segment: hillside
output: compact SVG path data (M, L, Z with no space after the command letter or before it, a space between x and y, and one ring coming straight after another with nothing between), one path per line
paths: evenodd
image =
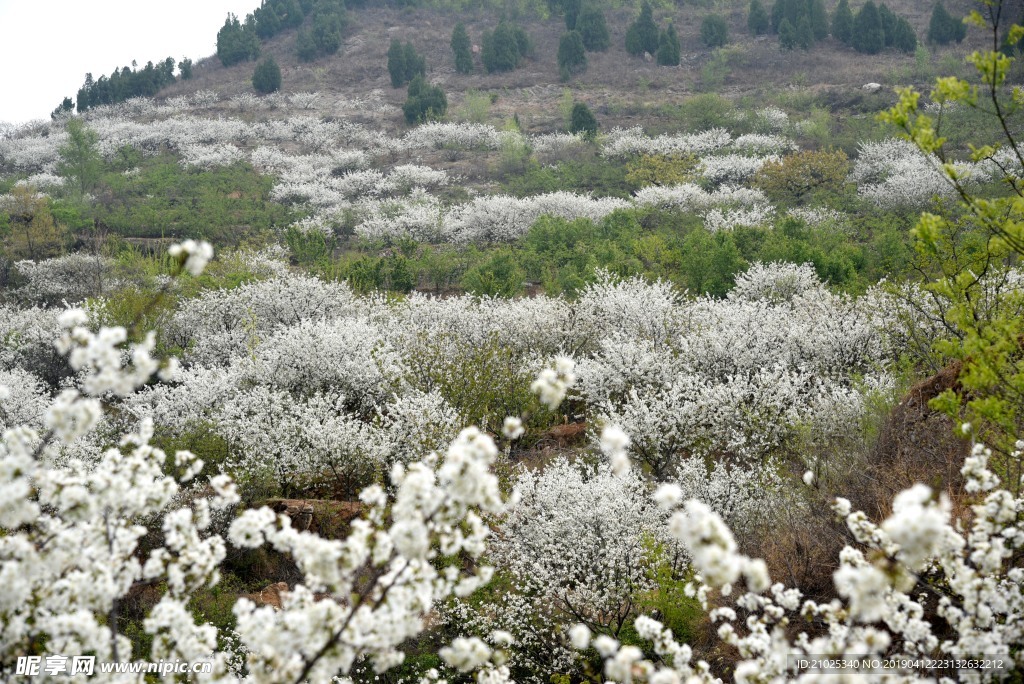
M294 45L332 45L293 25L266 40L264 94L254 92L254 60L225 67L213 56L152 98L99 99L82 111L0 132L0 577L0 680L29 684L41 671L95 665L96 681L123 681L121 666L186 681L339 684L707 684L832 680L997 683L1024 673L1024 154L1021 43L979 58L995 85L972 90L950 78L936 97L894 91L952 73L980 82L965 55L985 42L977 28L960 44L863 55L829 37L805 51L746 34L746 3L684 3L631 30L632 8L608 9L611 49L588 54L588 70L563 83L556 55L564 20L518 16L535 49L512 72L456 74L448 43L454 19L465 21L474 44L498 21L495 11L350 7L338 53L300 63ZM671 19L681 42L680 66L660 66L626 52L646 31ZM700 47L700 25L712 6L725 15L731 39L716 51ZM809 42L817 0L778 0L781 14L799 13L799 41ZM294 21L303 5L339 20L339 0L272 0ZM907 0L889 5L922 34L931 9ZM519 32L504 26L504 53L521 58ZM675 48L666 27L658 54L670 62ZM397 53L409 68L387 69L393 38Z
M559 129L558 100L566 87L600 114L606 127L642 125L651 131L674 126L663 110L699 93L714 92L739 101L773 102L785 95L813 98L837 114L858 110L862 84L876 82L889 88L902 85L928 86L936 74L959 72L961 56L985 45L986 38L978 29L970 32L964 44L930 49L925 61L889 50L877 55L861 55L831 38L815 46L810 52L780 50L776 36L751 37L746 26L747 2L729 2L721 13L729 20L730 40L722 68L708 68L716 53L700 45L699 24L709 10L688 3L673 11L659 10L655 14L661 26L672 20L683 44L680 67L662 67L628 55L623 47L626 28L635 16L635 9L623 8L606 12L612 45L608 51L588 53L589 69L569 83L560 83L555 51L565 23L559 15L543 21L529 16L519 19L536 46L535 56L514 72L486 74L477 56L475 73L464 77L455 73L449 41L454 22L463 21L476 45L484 31L492 29L500 15L480 9L457 13L419 8L358 8L349 12L350 23L340 53L303 65L294 54L295 30L283 32L265 44L264 51L273 55L282 68L282 92L321 92L325 97L320 106L324 112L365 96L368 91L381 90L384 102L400 107L405 99L404 89L390 88L385 56L392 37L411 41L426 58L429 79L447 91L454 110L469 90L499 95L493 114L496 121L517 113L526 132L547 132ZM197 62L194 79L163 90L160 97L170 97L202 90L214 90L226 98L250 91L251 62L225 68L212 56ZM907 18L922 39L926 35L931 6L911 0L889 2L894 12ZM973 6L969 0L949 4L951 11L967 12ZM396 115L390 123L404 124Z

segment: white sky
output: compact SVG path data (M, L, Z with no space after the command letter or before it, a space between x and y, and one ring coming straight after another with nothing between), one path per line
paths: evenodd
M66 95L74 99L87 71L97 78L136 60L141 68L148 60L156 63L171 55L176 62L187 56L195 61L215 52L216 34L230 11L242 18L260 5L259 0L180 0L170 3L153 0L0 0L0 121L20 122L47 117Z

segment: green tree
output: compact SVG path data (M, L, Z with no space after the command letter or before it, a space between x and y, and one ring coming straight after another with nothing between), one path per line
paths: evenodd
M897 17L893 39L893 46L898 50L904 53L909 54L914 53L917 47L918 43L916 35L910 23L904 17Z
M566 31L571 31L576 30L578 18L581 11L582 0L563 0L562 4L565 14L565 19Z
M1019 315L1022 300L1019 288L1002 286L1024 254L1024 184L1017 173L1008 169L1000 174L1000 180L1009 191L983 198L951 164L940 167L959 198L958 210L922 214L914 231L920 253L938 276L927 287L930 296L940 303L941 325L947 333L933 345L941 363L956 361L956 384L930 402L931 407L945 412L957 426L968 423L970 437L989 446L993 452L990 465L1019 496L1023 464L1018 444L1024 435L1024 360L1024 318ZM973 53L968 59L974 66L978 77L972 82L953 77L937 80L931 95L933 101L956 103L992 120L988 130L1000 131L999 140L979 140L970 146L972 163L988 159L999 150L1008 151L1015 169L1021 165L1020 140L1008 118L1018 116L1022 105L1007 84L1015 60L993 49ZM927 155L950 161L945 139L936 120L918 109L920 94L909 88L900 91L899 103L881 117L896 126ZM999 47L1002 11L1009 9L998 0L986 0L988 25L980 13L972 21L991 32L991 46ZM968 231L980 234L979 249L964 251L958 237ZM1024 26L1011 29L1010 36L1024 36Z
M58 149L59 159L57 166L58 173L67 179L72 187L82 196L91 191L98 183L103 167L102 159L98 147L98 135L78 118L70 118L66 124L67 142Z
M752 35L763 35L768 33L771 28L771 23L768 14L760 0L751 0L748 13L748 29Z
M72 112L74 108L74 103L70 97L64 97L60 105L51 113L51 119L56 119Z
M639 15L626 32L626 51L633 55L640 56L646 52L652 55L656 53L658 47L659 31L653 17L653 10L649 2L644 1Z
M855 17L853 37L853 48L859 52L869 54L876 54L884 48L884 36L882 23L877 8L872 0L868 0Z
M854 27L854 16L850 8L848 0L840 0L833 16L831 34L838 40L843 43L848 45L852 44Z
M883 37L885 47L893 47L898 18L886 4L885 2L881 2L878 6L879 17L882 25Z
M251 14L247 17L244 25L238 21L237 16L229 13L224 25L217 34L217 55L224 66L228 66L257 57L259 53L259 39L255 30L255 23Z
M779 26L778 34L780 46L785 50L793 50L797 45L797 33L796 29L788 19L784 18Z
M963 22L956 19L947 11L942 2L937 2L934 7L930 19L927 40L931 43L943 45L952 42L961 42L966 36L967 27Z
M462 74L468 74L473 72L473 59L471 49L471 41L466 26L460 21L453 30L450 44L453 52L456 72Z
M706 47L713 48L724 46L728 40L728 28L726 20L720 15L712 14L704 17L701 24L700 33L702 42Z
M447 99L441 88L428 84L422 75L418 75L410 82L407 93L407 99L403 106L403 113L407 122L413 124L431 120L437 120L443 117L447 110Z
M396 37L391 40L387 55L387 67L390 77L391 83L393 88L398 88L408 83L405 77L406 72L405 59L405 51L401 43Z
M511 71L518 66L523 55L520 51L520 43L512 26L505 22L501 22L493 32L485 32L483 36L482 55L482 60L487 72L490 73Z
M188 58L185 58L179 62L177 66L181 80L190 80L193 75L193 64L192 60Z
M254 89L261 94L267 94L278 91L281 86L281 71L277 63L271 56L266 56L257 66L254 71L252 78L252 84Z
M584 72L587 67L587 59L582 38L578 31L567 31L562 34L559 43L557 57L561 80L566 82L574 75Z
M827 11L824 4L824 0L811 0L809 15L815 41L821 41L826 39L829 34L829 24Z
M604 13L592 3L586 3L581 11L576 23L576 29L580 34L587 51L606 51L610 46L610 37Z
M796 45L805 51L809 51L813 47L814 41L814 37L813 30L811 26L810 18L806 15L801 16L796 27Z
M598 128L598 124L596 118L588 106L584 103L576 103L573 107L571 115L571 119L570 132L575 133L583 134L585 138L591 139L596 135Z
M659 45L657 53L657 64L664 66L678 66L680 62L680 43L673 24L670 22L667 28L659 36Z

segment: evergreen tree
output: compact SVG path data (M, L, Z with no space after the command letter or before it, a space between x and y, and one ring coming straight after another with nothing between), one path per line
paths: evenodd
M854 25L854 17L850 8L848 0L840 0L833 16L832 23L831 32L834 37L841 42L848 45L852 44Z
M281 85L281 71L275 60L270 56L266 56L257 66L254 71L252 78L252 84L255 90L262 94L268 94L279 90Z
M748 29L752 35L763 35L768 33L771 28L771 23L768 14L760 0L751 0L748 15Z
M626 49L631 54L639 56L645 53L655 54L658 47L659 32L653 18L653 11L650 3L645 0L638 17L629 28L626 35Z
M809 16L805 14L800 17L796 30L796 45L805 51L809 51L813 47L814 41L814 35Z
M190 80L193 75L193 63L191 59L185 58L179 62L177 66L178 68L181 80Z
M824 0L811 0L810 5L810 22L815 41L825 40L829 34L829 28L828 15L824 5Z
M606 51L610 46L610 35L608 30L604 13L591 3L586 3L581 11L576 23L576 29L581 35L585 48L589 51Z
M578 31L568 31L563 33L560 39L557 56L561 80L566 81L576 74L581 73L586 70L587 64L585 49L582 38Z
M773 33L779 33L781 30L781 23L786 17L786 0L775 0L772 6L770 17L771 28Z
M598 124L596 119L589 107L584 103L576 103L573 107L571 114L570 132L582 134L586 138L591 139L595 136L598 128Z
M873 0L868 0L855 17L853 36L853 48L859 52L869 54L876 54L884 48L884 36L881 18Z
M933 9L929 25L929 29L927 38L929 42L943 45L954 41L960 43L966 36L966 25L949 14L941 2L937 2Z
M488 73L511 71L517 67L521 59L521 55L516 35L511 26L505 22L501 22L493 32L485 32L483 37L482 54L482 60Z
M417 75L425 76L426 69L425 58L417 53L411 42L406 42L404 46L404 64L405 68L404 77L404 82L408 84Z
M259 38L266 40L274 36L281 30L282 26L280 19L273 4L265 4L255 10L253 14L255 22L255 29Z
M785 50L793 50L797 45L797 34L796 29L788 19L783 18L778 31L780 45Z
M657 64L664 66L678 66L680 62L680 57L681 49L679 40L673 24L670 22L666 30L662 31L659 37L659 46L657 52Z
M470 74L473 70L473 59L471 49L471 42L465 25L460 21L453 30L451 38L451 47L454 57L456 71L461 74Z
M896 22L892 45L901 52L909 54L914 52L917 47L917 40L916 35L912 27L906 19L902 17L898 17Z
M413 124L430 120L436 120L442 118L447 110L447 100L445 94L439 87L428 84L422 75L418 75L410 82L407 93L407 99L403 106L403 113L407 122Z
M711 48L722 47L727 43L728 37L728 27L725 19L719 15L713 14L704 17L701 24L700 32L702 43L707 47Z
M563 0L563 5L565 13L565 19L566 31L572 31L577 29L577 23L582 7L582 0Z
M62 102L51 114L51 119L56 119L73 111L74 107L74 103L70 97L64 97Z
M390 77L391 83L393 88L398 88L409 82L405 78L406 71L405 58L405 51L401 43L396 37L391 40L387 55L387 67Z
M296 0L279 0L278 5L278 10L281 18L283 28L297 28L302 24L305 17L304 14Z
M898 18L884 2L881 2L878 7L879 16L882 26L884 43L885 47L892 47L894 43Z
M259 53L259 39L255 31L255 24L250 14L247 18L245 25L241 24L235 15L229 14L223 27L217 33L217 55L224 66L230 66L239 62L255 58Z

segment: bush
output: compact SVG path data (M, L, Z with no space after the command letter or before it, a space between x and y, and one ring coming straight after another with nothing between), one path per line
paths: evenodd
M428 84L421 75L417 75L409 85L407 99L403 106L403 111L406 121L410 124L443 118L447 110L447 99L441 88Z
M709 48L722 47L727 43L728 37L728 28L725 18L716 14L705 16L702 21L700 31L701 39L704 46Z
M859 52L869 54L876 54L884 48L885 43L884 32L880 15L877 8L872 0L868 1L857 14L854 22L853 41L853 48Z
M754 185L763 191L774 201L792 204L801 204L813 194L820 191L839 193L842 189L849 171L849 160L842 150L807 150L785 156L780 161L770 161L764 164L755 176Z
M487 73L504 72L514 70L526 55L529 49L529 41L524 30L519 27L515 27L505 22L501 22L493 32L485 32L482 41L482 60Z
M451 48L453 52L456 72L462 74L470 74L473 70L473 59L471 49L471 41L465 26L462 22L459 22L453 30L451 38Z
M425 76L425 59L417 53L411 43L407 42L403 45L396 39L392 39L387 55L388 57L387 66L393 88L398 88L411 82L417 75Z
M680 62L680 45L678 37L672 23L669 23L668 28L659 35L659 45L657 53L657 64L664 66L678 66Z
M574 75L584 72L587 67L587 61L583 39L578 31L573 30L563 33L560 39L557 57L561 80L566 81Z
M848 0L840 0L832 19L832 35L841 42L848 45L852 43L854 26L854 17L850 8Z
M771 27L770 19L766 10L760 0L751 0L748 15L748 29L752 35L762 35L766 34L770 31Z
M582 38L584 46L588 51L606 51L610 46L610 38L604 13L600 9L588 3L582 10L576 22L575 30L579 32Z
M254 89L261 94L267 94L278 91L281 86L281 72L279 67L276 62L272 57L268 56L259 63L254 71L252 78L252 84Z
M649 2L645 1L638 17L630 26L626 33L625 46L628 53L637 56L642 56L645 52L653 55L657 52L659 35L658 29L653 18L653 11Z
M927 38L929 42L942 45L954 42L960 43L966 36L967 27L963 22L956 19L946 10L942 2L937 2L933 9L929 25L929 29Z
M596 134L598 127L597 121L590 109L585 103L576 103L572 109L570 131L573 133L579 133L589 138L593 138Z

